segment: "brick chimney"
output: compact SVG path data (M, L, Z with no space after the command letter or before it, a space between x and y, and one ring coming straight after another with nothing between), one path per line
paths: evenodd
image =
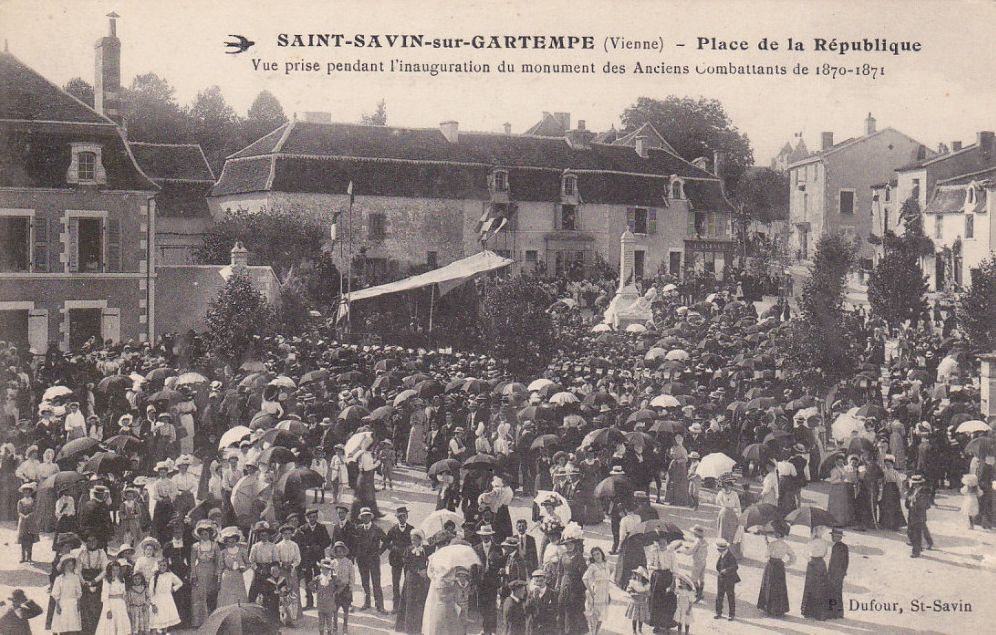
M106 15L109 19L109 34L95 43L95 80L94 87L95 109L120 125L123 119L121 96L121 71L120 67L121 43L116 34L116 21L120 16L112 12Z
M821 133L821 150L826 150L834 145L833 140L833 132L826 131Z
M721 179L725 176L727 165L727 155L725 151L713 151L713 174Z
M331 124L332 121L331 112L323 111L306 111L302 113L302 121L309 123L314 123Z
M505 136L511 135L511 123L507 122L503 124L503 128Z
M994 147L994 137L996 134L992 131L979 131L977 134L977 144L982 156L988 158L992 156Z
M444 121L439 124L441 132L449 143L457 143L459 138L458 123L457 121Z
M866 118L865 122L865 134L868 135L874 134L876 131L876 120L869 111L867 118Z
M243 268L248 266L248 259L249 253L240 240L236 242L230 252L230 264L233 269L241 267Z
M564 136L573 149L590 149L591 143L594 139L596 135L595 133L586 129L586 124L584 120L579 120L577 129L568 131Z
M564 131L569 131L571 128L571 118L570 113L566 112L554 112L553 115L554 119L558 122Z
M648 157L649 143L649 137L645 135L641 135L636 138L635 142L635 146L637 154L641 157L646 158Z
M953 141L951 145L951 148L952 152L956 152L962 150L963 146L963 145L962 141Z

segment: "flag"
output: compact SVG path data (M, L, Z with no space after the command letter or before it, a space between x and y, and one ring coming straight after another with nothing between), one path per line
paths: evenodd
M350 181L347 187L347 193L349 196L349 203L351 207L354 202L355 198L354 194L353 183L354 182Z
M515 210L510 210L508 205L490 204L480 218L478 224L477 229L479 237L479 241L482 245L508 225L511 213Z
M330 232L330 236L332 245L334 245L338 239L338 222L341 212L334 212L331 223Z

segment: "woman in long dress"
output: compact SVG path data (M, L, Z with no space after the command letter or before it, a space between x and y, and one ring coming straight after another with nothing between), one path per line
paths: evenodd
M52 532L56 521L55 510L58 493L54 488L39 488L35 500L35 521L37 529L41 533ZM38 473L39 485L49 477L59 472L59 466L54 462L55 452L52 448L44 450L42 463L38 466Z
M100 618L94 635L130 635L132 631L126 599L127 588L122 573L122 567L117 561L113 561L107 565L107 571L101 592L101 599L102 605Z
M162 561L166 563L170 572L181 580L187 582L190 578L190 559L191 551L183 540L184 532L184 526L182 522L177 522L173 528L173 539L164 545L162 551ZM175 603L181 625L189 623L191 614L191 591L190 584L183 584L178 590L174 590L172 596Z
M15 454L14 444L4 443L0 450L0 521L10 521L16 519L16 503L18 496L19 479L16 475L16 470L18 466L18 460Z
M849 526L853 523L855 515L854 505L855 487L857 480L857 471L856 466L845 464L843 456L838 456L830 474L830 490L827 509L834 517L838 525L844 527ZM854 456L855 462L858 457Z
M815 541L811 543L810 557L807 567L804 588L801 605L801 612L804 617L820 620L824 620L830 617L830 602L831 596L829 575L824 559L827 549L825 541Z
M82 585L80 577L76 572L78 561L74 556L62 556L59 565L60 575L55 579L50 594L55 604L55 608L50 628L52 633L74 633L82 630L79 602L82 592Z
M605 621L610 603L610 586L612 582L612 574L604 552L600 547L593 547L590 552L590 563L582 578L586 591L585 612L591 635L598 635L601 625Z
M416 530L411 533L412 544L407 550L404 556L404 583L402 591L403 602L396 618L395 630L412 635L419 635L423 632L422 628L423 616L430 584L427 575L428 554L423 544L423 535L420 530Z
M457 567L449 571L438 575L430 574L430 581L422 621L422 633L439 635L466 635L466 616L461 614L460 601L469 580L469 573L464 567Z
M354 521L358 520L361 509L367 506L372 511L375 517L381 517L376 500L375 478L380 462L376 460L369 450L364 449L357 458L356 464L359 471L351 511L351 517Z
M575 501L573 506L578 512L578 521L583 525L596 525L602 522L604 515L603 509L600 501L594 497L594 490L602 478L602 463L594 457L592 450L586 450L584 459L577 464L581 474L575 493Z
M716 494L715 503L720 509L717 518L717 533L719 537L728 541L735 554L739 553L740 536L739 531L739 518L742 511L739 497L733 489L733 478L721 478L722 489Z
M244 545L240 542L241 532L237 527L231 526L226 528L221 532L224 548L221 552L220 566L221 570L220 583L217 601L217 607L247 602L244 573L248 568L248 560L245 553Z
M649 624L656 629L670 629L675 625L674 616L677 605L677 597L675 593L675 574L677 570L677 557L674 547L662 533L658 538L656 543L647 548L647 569L651 572L649 601L650 615Z
M190 561L191 565L191 626L198 629L214 609L209 604L217 594L221 555L219 547L215 541L216 531L211 521L200 521L194 530L199 540L192 548Z
M884 465L883 471L882 488L878 495L879 523L881 527L897 531L906 525L906 520L902 510L903 492L904 481L903 476L895 469L895 457L890 454L884 457L883 461Z
M906 468L906 448L905 427L901 421L893 421L890 425L889 447L891 453L895 458L894 464L897 469L902 470Z
M79 551L79 569L83 585L81 597L79 601L81 616L82 630L86 633L93 633L100 619L102 590L108 562L108 556L104 549L100 548L97 536L91 533L85 537L86 545Z
M426 439L427 435L426 426L426 418L424 408L416 407L411 414L409 421L411 426L410 429L405 460L408 465L417 466L421 466L426 462L427 450Z
M794 553L783 538L787 532L788 526L781 522L776 522L774 529L776 538L767 543L767 563L764 570L757 605L760 610L770 616L780 617L789 611L789 603L787 591L785 572L787 566L791 566L795 559Z
M665 502L672 505L689 506L688 487L688 453L683 444L683 438L681 434L675 434L673 444L669 450L670 463L668 467Z

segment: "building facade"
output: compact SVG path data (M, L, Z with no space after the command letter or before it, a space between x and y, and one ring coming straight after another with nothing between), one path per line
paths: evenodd
M996 247L996 225L993 221L994 207L994 194L996 190L996 167L938 181L923 212L925 234L934 242L935 253L925 270L931 290L971 286L972 271L979 266L980 262L993 255Z

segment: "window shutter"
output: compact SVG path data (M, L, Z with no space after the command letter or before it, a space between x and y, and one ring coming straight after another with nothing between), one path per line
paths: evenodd
M44 309L33 309L28 311L28 342L30 351L37 355L46 354L49 342L48 323L48 311Z
M688 236L692 237L696 236L695 212L689 211L688 214Z
M626 210L627 225L630 232L635 232L635 208L627 207Z
M48 259L49 223L47 218L35 216L32 220L32 227L34 234L33 257L33 271L38 272L49 272Z
M67 246L68 254L68 267L69 272L78 272L78 253L79 231L79 220L76 218L70 218L68 222L69 223L68 230L69 241Z
M656 234L657 230L657 208L650 208L648 211L648 234Z
M120 272L122 268L121 229L120 224L120 220L111 218L107 222L107 272Z
M575 230L580 232L583 228L582 217L582 206L578 204L575 208Z
M554 206L554 229L558 230L562 229L561 206L562 205L556 204Z
M107 308L102 310L101 321L101 336L104 341L110 340L113 343L118 343L120 340L120 308Z

